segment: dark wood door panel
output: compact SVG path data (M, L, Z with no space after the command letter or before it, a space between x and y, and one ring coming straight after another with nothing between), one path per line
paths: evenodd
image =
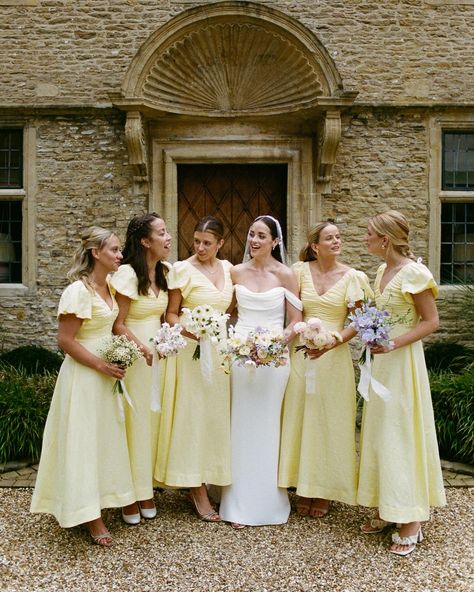
M236 263L242 262L248 228L253 220L260 215L269 214L279 219L285 236L286 228L287 174L287 164L218 164L214 165L192 164L179 164L178 169L178 259L184 259L192 255L193 231L198 220L207 215L212 215L221 219L225 228L225 243L220 252L221 257Z

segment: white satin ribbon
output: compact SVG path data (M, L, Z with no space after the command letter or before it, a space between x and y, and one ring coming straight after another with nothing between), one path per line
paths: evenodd
M370 348L366 347L365 350L365 361L363 365L359 363L360 373L360 377L357 390L366 401L369 401L369 389L371 386L372 389L382 400L387 401L391 398L391 391L372 377L371 364L371 357Z
M200 342L200 361L201 373L204 379L207 383L211 383L212 381L213 360L212 355L212 345L210 339L207 337L201 337Z
M114 391L117 401L117 406L120 424L125 422L124 401L129 405L133 412L136 412L129 394L126 388L124 380L117 380L114 387Z
M161 377L161 369L160 358L155 350L153 354L152 367L151 394L150 397L150 410L153 412L157 412L161 411L160 397Z
M309 358L305 359L306 365L305 375L306 383L306 394L310 395L314 395L316 392L316 360L312 360Z

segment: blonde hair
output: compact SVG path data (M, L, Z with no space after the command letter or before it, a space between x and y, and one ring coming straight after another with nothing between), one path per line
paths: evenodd
M74 257L73 264L67 275L68 278L71 282L79 280L83 281L87 288L93 290L89 280L89 276L93 269L95 264L95 260L92 254L92 249L96 248L99 252L103 248L107 240L114 236L115 232L96 226L92 226L84 231L81 237L81 244L76 251Z
M415 259L410 247L408 240L410 227L406 218L402 213L395 210L391 210L377 215L369 219L369 224L375 233L380 237L386 236L388 240L388 249L392 249L395 251L408 258Z
M322 222L318 223L316 226L309 230L307 238L307 242L304 247L300 250L299 256L299 260L304 262L313 261L317 260L317 256L313 249L312 249L311 245L315 243L319 243L321 233L326 227L331 226L336 226L334 222L329 220Z

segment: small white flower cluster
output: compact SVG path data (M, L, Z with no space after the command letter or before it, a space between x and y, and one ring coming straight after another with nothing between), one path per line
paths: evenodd
M124 335L114 335L109 337L100 351L101 356L106 362L118 365L123 368L129 368L135 361L143 356L142 352L135 342L131 341Z
M186 330L199 338L209 338L213 345L217 345L219 341L225 338L226 329L226 325L229 315L221 312L208 305L200 305L191 310L188 308L183 308L182 311L181 323Z
M164 322L154 337L150 340L158 354L162 358L177 355L180 350L186 347L187 343L185 339L181 334L183 328L181 325L177 324L171 327L168 323Z
M337 341L342 341L341 335L336 331L330 331L324 327L323 323L319 318L311 317L305 322L299 322L295 324L294 329L299 336L302 346L296 348L297 350L306 349L314 349L319 350L332 345Z
M284 337L280 331L275 331L259 327L249 332L246 337L237 335L232 326L229 329L229 336L221 350L221 354L223 358L223 366L226 370L234 363L240 366L245 366L251 368L266 366L278 367L288 364L288 348Z

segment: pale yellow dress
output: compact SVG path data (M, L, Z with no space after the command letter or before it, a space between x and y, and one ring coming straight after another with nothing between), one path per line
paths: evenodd
M153 473L156 460L160 415L157 411L151 412L152 367L148 366L144 358L140 358L126 371L125 384L133 404L133 410L129 405L125 405L125 420L133 480L137 500L144 500L153 498ZM144 345L151 348L150 339L154 337L161 325L161 317L166 310L168 302L168 292L161 290L157 297L150 287L146 295L138 294L138 278L132 266L124 263L112 277L111 284L117 292L131 299L125 324ZM160 403L166 368L166 360L159 360L156 356L152 364L158 364L156 375L161 381L158 387L159 401Z
M364 403L361 433L359 483L357 500L362 506L377 507L381 518L391 522L405 523L429 520L431 506L441 506L446 503L435 428L429 383L421 340L386 354L373 355L372 376L391 391L391 399L385 402L370 389L368 402ZM437 296L437 287L430 271L421 263L413 262L406 265L389 281L381 295L379 286L386 264L379 268L375 282L375 297L378 308L389 310L395 323L389 335L394 338L408 331L419 322L412 296L429 288Z
M348 343L342 344L315 360L305 359L302 352L295 352L294 347L300 344L297 338L292 350L290 379L286 390L283 410L279 473L279 486L284 487L296 487L298 495L311 498L320 498L356 504L357 474L355 439L356 394L353 365ZM314 287L309 262L299 262L293 266L299 280L304 320L313 317L320 318L327 329L340 332L344 327L348 312L348 304L370 297L372 293L366 274L351 268L324 295L318 295ZM306 371L312 367L315 372L315 392L307 392Z
M67 354L58 376L44 432L42 452L31 507L31 512L42 512L54 515L61 527L70 527L99 518L102 508L124 506L134 502L136 498L132 481L125 428L125 424L121 422L117 404L117 395L113 393L114 379L77 362ZM114 298L112 311L104 300L87 289L82 281L76 281L65 289L60 300L58 314L72 314L84 320L75 339L88 350L97 355L104 343L111 335L112 327L119 311Z
M231 481L230 433L230 377L222 370L217 352L213 348L213 368L212 383L206 382L202 375L200 362L192 359L197 343L189 338L187 347L179 352L178 356L169 360L164 391L155 478L164 485L178 487L197 487L204 483L227 486ZM225 283L222 291L218 290L208 278L187 261L181 261L174 264L168 276L168 289L180 289L182 296L182 307L192 308L205 303L225 313L232 300L233 288L230 275L231 263L223 260ZM173 362L176 366L176 376L172 370Z

